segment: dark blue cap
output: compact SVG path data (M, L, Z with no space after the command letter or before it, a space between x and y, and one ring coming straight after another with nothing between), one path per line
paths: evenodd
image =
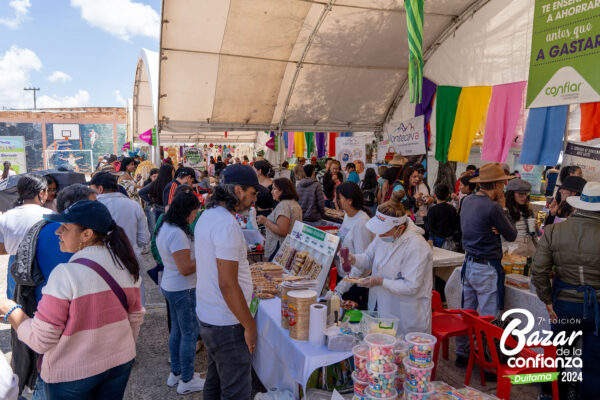
M224 184L229 184L242 185L253 186L257 191L260 187L257 175L253 168L249 166L241 164L233 164L228 166L223 170L222 175Z
M81 200L72 205L59 214L50 214L44 215L44 219L51 222L68 223L74 223L97 232L103 233L107 233L116 228L116 224L113 219L107 207L99 201L85 200Z

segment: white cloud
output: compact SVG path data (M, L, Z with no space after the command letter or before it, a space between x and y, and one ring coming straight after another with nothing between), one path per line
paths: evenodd
M23 109L33 108L33 97L31 92L22 89L33 86L31 80L31 73L42 69L42 63L40 59L32 50L14 45L3 54L0 54L0 107ZM79 90L75 95L62 97L54 95L41 95L38 91L37 105L39 108L50 107L76 107L88 105L90 101L90 96L88 92L84 90Z
M30 0L10 0L9 5L14 11L14 16L10 18L0 18L0 25L4 25L12 29L16 29L20 27L22 22L26 20L29 9L31 6Z
M14 45L4 53L0 55L0 106L18 108L30 108L33 104L31 92L25 92L22 88L31 86L30 75L31 71L39 71L42 67L42 63L38 56L32 50Z
M81 9L81 17L91 25L106 31L118 37L123 40L129 41L132 36L145 36L157 39L159 37L160 25L160 19L159 15L151 6L130 0L71 0L71 6Z
M80 90L73 96L66 96L62 97L54 95L50 96L45 95L40 97L37 101L38 108L50 108L73 107L83 107L88 105L90 101L90 97L89 93L85 90Z
M59 82L64 83L72 80L71 76L61 71L55 71L47 78L50 82L54 83Z
M127 102L123 96L121 95L120 90L115 90L114 92L115 98L118 104L124 107L128 106L127 105Z

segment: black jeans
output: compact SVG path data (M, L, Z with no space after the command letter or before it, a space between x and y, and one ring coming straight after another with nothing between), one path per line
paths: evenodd
M200 321L200 334L206 347L208 359L206 381L203 393L203 400L248 400L251 396L251 364L252 358L245 341L244 334L244 329L240 324L224 326L211 325Z

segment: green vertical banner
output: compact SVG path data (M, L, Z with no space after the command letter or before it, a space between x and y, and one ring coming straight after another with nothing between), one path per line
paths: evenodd
M596 0L592 1L577 1L535 0L531 54L526 104L527 108L534 108L561 105L595 102L600 101L600 74L598 70L600 63L600 2Z
M314 139L313 141L314 136L314 132L305 132L305 136L307 152L307 158L310 158L314 146L313 145Z
M408 35L409 59L408 74L410 98L410 103L421 103L423 74L423 58L422 49L423 27L423 0L405 0L404 5L406 12Z
M152 128L152 146L156 146L157 144L157 133L156 128Z

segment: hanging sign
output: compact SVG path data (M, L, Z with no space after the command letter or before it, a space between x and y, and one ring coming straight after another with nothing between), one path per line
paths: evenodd
M521 179L530 183L532 187L530 192L533 194L542 194L542 178L544 166L540 165L524 164L515 163L515 169L520 172Z
M588 182L593 181L597 182L600 181L600 148L597 148L568 142L563 158L562 166L568 166L575 165L581 167L583 172L583 176Z
M185 167L200 168L203 164L203 153L200 148L193 147L189 147L185 146L183 152L183 163Z
M600 60L600 4L596 1L574 1L536 0L535 4L530 65L527 94L527 107L532 108L570 104L594 102L600 101L600 74L597 73Z
M404 156L421 155L426 154L424 127L424 116L422 115L407 120L403 122L394 130L390 133L388 133L386 139L388 152L400 153Z
M355 164L357 173L362 177L365 171L366 157L366 150L365 137L340 137L335 138L336 159L340 161L343 170L346 166L346 165L351 162Z

